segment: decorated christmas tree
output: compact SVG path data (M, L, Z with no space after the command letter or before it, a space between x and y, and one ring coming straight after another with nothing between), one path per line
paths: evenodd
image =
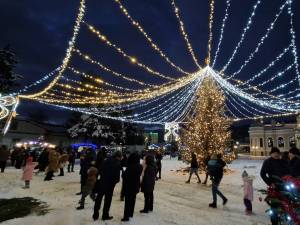
M181 136L181 143L184 147L182 153L183 160L190 161L191 152L196 153L200 163L203 167L205 159L215 153L222 153L227 161L232 159L232 155L225 154L225 149L229 146L231 133L229 129L230 125L230 120L225 115L225 97L222 91L211 78L205 78L201 86L198 88L197 99L195 106L195 111L194 115L190 116L189 120L186 124Z

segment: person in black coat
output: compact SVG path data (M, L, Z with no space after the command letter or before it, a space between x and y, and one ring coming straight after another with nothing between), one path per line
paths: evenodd
M289 162L290 175L296 178L299 178L300 176L300 165L299 150L296 148L294 147L289 150L289 154L290 164Z
M154 198L153 193L155 184L156 172L156 167L154 161L154 157L151 155L149 155L145 157L145 167L142 181L141 186L141 190L144 194L144 200L145 198L144 205L144 209L139 212L143 213L147 213L153 211L153 204Z
M161 153L159 152L157 152L156 157L156 164L157 172L156 177L157 181L159 179L161 179L162 161L161 163L163 157Z
M124 152L122 158L121 163L121 167L122 177L123 179L123 173L124 171L127 167L128 160L126 152L125 154ZM125 195L123 187L124 186L123 182L124 184L124 180L122 180L122 185L120 195L120 200L123 201L124 201Z
M226 164L222 159L222 154L214 155L216 154L213 154L208 162L207 168L212 182L212 188L213 202L209 204L209 207L213 208L217 208L217 195L218 195L222 198L223 202L223 204L224 206L227 202L228 201L226 197L222 194L218 188L223 176L223 171Z
M73 172L74 172L74 167L76 158L76 154L74 150L72 148L68 148L67 152L68 156L68 168L67 166L68 173Z
M48 149L44 148L40 155L38 159L38 169L39 169L37 173L42 172L44 172L46 168L48 165L49 161L48 156L49 156L49 152Z
M86 152L82 151L81 153L82 153L80 157L80 172L79 170L80 178L80 185L81 183L80 192L78 193L75 194L77 195L81 195L82 193L83 188L86 184L86 183L88 176L88 171L90 167L93 160L93 158Z
M105 196L103 209L102 220L109 220L113 219L113 217L109 215L109 212L111 204L113 194L115 186L120 180L120 173L121 167L120 162L122 158L122 156L121 152L116 152L112 157L108 158L104 161L100 171L100 178L96 183L94 191L97 195L95 201L93 219L96 220L99 218L99 211L100 209L103 196Z
M261 177L265 183L269 186L276 186L277 181L276 177L280 178L284 176L289 174L289 170L285 161L280 158L280 151L277 147L272 147L270 153L270 157L264 161L260 172ZM275 209L278 207L278 203L272 203L271 205L271 209L273 213L271 217L271 221L272 225L277 225L279 224L277 212Z
M201 180L198 173L199 168L199 164L198 163L196 154L193 152L192 151L191 157L191 161L190 172L188 180L187 179L186 183L190 183L191 177L194 172L195 174L196 175L198 179L198 183L201 183Z
M129 157L127 163L127 167L122 176L123 178L123 190L125 198L125 202L124 215L122 221L129 221L129 217L133 217L135 204L136 200L136 196L139 191L140 187L140 177L142 173L143 168L140 164L140 158L138 154L136 153L132 153Z
M103 147L97 152L96 161L96 167L98 170L98 172L100 175L100 171L103 163L107 156L106 155L106 149L107 148Z

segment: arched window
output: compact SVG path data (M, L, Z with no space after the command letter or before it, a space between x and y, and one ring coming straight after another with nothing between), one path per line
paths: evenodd
M267 143L268 147L271 147L269 148L273 147L273 138L269 137L267 140Z
M278 140L278 146L279 148L283 148L284 146L284 139L281 137L279 137Z

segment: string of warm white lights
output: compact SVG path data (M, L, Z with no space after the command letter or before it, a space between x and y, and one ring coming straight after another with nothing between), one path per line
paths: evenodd
M120 0L115 0L116 3L118 3L119 7L121 10L121 11L131 23L133 26L137 28L139 32L143 35L152 48L154 50L159 53L159 54L167 63L180 72L188 75L190 73L185 71L170 60L166 55L158 46L153 40L139 23L135 20L133 18L129 13L128 11L123 5Z
M265 34L260 40L255 49L249 56L246 60L237 71L233 73L230 77L231 78L235 77L238 74L242 71L254 57L257 52L258 54L258 52L260 48L264 43L264 42L268 37L271 31L273 30L276 23L278 19L287 5L287 4L289 0L287 1L285 1L285 2L280 8L278 13L276 14L274 19L269 26Z
M292 47L293 47L292 52L294 56L294 60L296 73L298 78L299 86L300 84L300 74L299 70L298 57L296 43L296 35L294 27L293 16L294 15L292 9L292 5L293 1L291 0L289 0L288 13L290 16L290 31Z
M221 44L223 39L223 35L225 27L226 22L229 15L229 13L228 12L231 5L231 0L227 0L226 2L226 6L225 15L223 19L220 33L220 37L218 43L216 52L214 58L212 66L213 69L214 67L214 66L218 57L218 56L220 49Z
M175 14L177 19L179 23L180 31L184 39L187 46L188 50L191 55L194 62L200 70L202 68L198 62L191 44L189 40L188 34L186 33L183 21L182 21L179 13L179 9L175 2L175 0L171 0L171 3L174 9Z
M115 44L110 41L107 37L102 34L99 30L95 29L95 27L85 22L85 23L90 31L95 34L96 34L99 39L100 40L108 45L114 49L124 57L128 59L131 63L136 65L148 72L152 74L168 80L176 80L170 76L166 75L163 74L157 71L156 71L142 63L135 57L129 55L121 48Z
M209 31L208 48L208 54L206 60L206 64L209 65L210 65L211 57L211 53L212 43L213 35L212 30L213 26L214 14L214 8L215 2L214 0L210 0L210 7L209 24Z
M256 4L254 5L253 10L249 18L248 19L246 26L243 30L243 32L241 36L241 38L234 50L231 56L228 61L222 69L221 71L224 72L226 70L233 60L239 49L243 42L245 38L245 36L248 30L250 29L252 22L253 17L255 16L256 10L258 6L261 2L261 0L257 0Z
M42 95L52 88L57 82L67 67L69 62L72 55L72 53L77 37L79 33L81 23L85 14L85 0L80 0L80 3L79 12L76 19L75 25L73 31L73 35L70 41L69 40L69 45L66 51L66 55L63 60L62 64L58 73L58 74L48 86L41 91L34 94L26 95L19 95L19 97L23 98L32 99Z

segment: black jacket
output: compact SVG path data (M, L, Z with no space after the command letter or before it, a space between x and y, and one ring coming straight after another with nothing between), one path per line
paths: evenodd
M140 164L135 164L131 165L129 164L126 169L123 173L122 178L123 176L123 190L125 195L127 194L129 195L138 193L140 188L140 177L142 173L143 168L142 167Z
M96 183L95 190L93 190L97 193L100 193L113 192L115 186L120 180L120 172L121 168L120 161L113 157L111 157L104 160L100 172L100 178Z
M294 157L290 162L289 164L290 174L292 176L297 178L300 177L300 159L298 157Z
M142 181L141 187L141 191L145 193L153 192L154 190L156 175L156 169L154 165L147 165L146 170L145 168L144 175Z
M289 174L289 171L284 161L280 159L275 159L271 157L267 159L266 159L263 164L260 173L261 177L267 185L271 185L272 183L276 183L276 178L273 176L281 178L282 177Z
M161 162L162 158L163 158L161 154L157 154L156 157L156 165L157 169L161 168L162 167L162 163Z
M196 158L192 158L191 163L191 168L195 168L193 169L198 168L199 168L199 166L198 162Z
M207 168L209 174L213 182L219 184L223 176L224 166L225 168L226 164L222 159L212 159L208 161Z

